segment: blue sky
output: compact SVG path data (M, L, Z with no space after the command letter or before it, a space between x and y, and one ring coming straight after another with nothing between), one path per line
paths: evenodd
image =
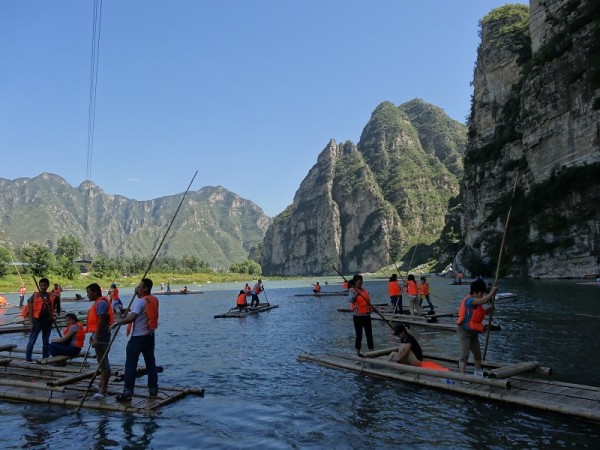
M469 111L473 70L479 41L478 22L486 13L507 2L490 0L465 0L457 2L442 0L222 0L202 1L104 0L102 4L94 139L91 179L107 193L143 200L184 192L195 170L200 171L191 190L218 184L258 204L272 217L292 202L295 191L329 140L357 142L375 106L386 100L398 105L417 97L443 108L453 118L463 122ZM45 171L58 174L75 187L86 179L93 0L0 1L1 94L0 99L0 178L34 177Z

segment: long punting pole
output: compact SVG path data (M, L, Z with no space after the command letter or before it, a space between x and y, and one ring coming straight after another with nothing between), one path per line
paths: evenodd
M389 321L373 306L371 302L367 300L367 302L369 305L381 318L392 330L395 330L391 323L391 321ZM339 272L335 266L332 266L335 271L344 279L344 281L348 282L348 280L343 276L341 272ZM364 298L361 294L357 290L357 294Z
M515 195L520 172L517 172L514 184L513 189L510 206L508 211L504 230L500 248L499 252L495 277L494 285L498 284L500 266L507 233L508 228L512 209L512 205ZM486 358L488 348L493 312L492 310L488 316L488 325L485 340L484 350L483 352L482 359L485 360ZM492 306L495 302L495 296L492 300Z
M196 171L183 195L170 223L163 236L152 258L149 263L147 268L142 277L142 279L146 278L171 228L175 220L187 194L198 172ZM80 410L94 382L100 368L101 368L105 358L106 358L121 326L119 323L112 334L112 335L106 350L98 365L98 370L96 370L77 408L77 412ZM137 294L135 291L128 305L126 311L130 310Z

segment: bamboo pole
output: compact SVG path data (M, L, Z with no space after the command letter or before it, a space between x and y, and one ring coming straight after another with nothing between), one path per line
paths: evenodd
M154 254L147 267L142 279L146 278L167 236L175 220L187 194L198 172L196 171L183 195L170 223L163 236ZM108 354L113 343L116 338L121 327L119 323L115 329L108 344L107 348L98 364L99 367L101 367ZM79 411L89 393L89 392L98 372L95 372L88 386L88 388L84 394L77 409ZM138 292L135 291L125 311L130 311L130 310Z
M502 380L486 378L473 375L464 374L450 371L445 371L423 368L404 364L400 364L392 362L369 358L369 359L362 358L351 355L347 358L360 361L366 364L378 366L394 370L435 377L437 378L448 379L459 381L464 381L486 385L498 388L511 389L510 381Z
M488 376L492 378L502 379L536 370L540 365L538 362L523 362L515 364L505 366L489 371Z
M14 380L9 380L0 378L0 385L5 386L22 388L31 389L45 390L59 392L64 392L65 388L60 386L51 386L45 383L34 382L30 382Z
M86 372L68 377L61 378L53 381L48 382L49 385L54 386L62 386L76 382L87 378L91 378L93 379L99 370L99 369L87 372Z
M508 211L504 229L503 235L499 252L495 276L495 280L494 284L496 287L498 283L500 266L508 228L511 214L512 207L512 203L515 197L516 189L520 174L518 171L514 183L510 206ZM486 358L488 347L490 332L493 314L493 309L488 316L488 328L486 334L483 354L481 359L485 360ZM492 298L492 305L494 304L494 300Z

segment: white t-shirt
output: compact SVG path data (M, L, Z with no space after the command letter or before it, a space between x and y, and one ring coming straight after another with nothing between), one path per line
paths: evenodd
M154 331L148 328L148 318L146 312L146 302L145 298L136 298L133 303L131 310L134 313L138 315L133 322L132 336L142 336L150 334Z

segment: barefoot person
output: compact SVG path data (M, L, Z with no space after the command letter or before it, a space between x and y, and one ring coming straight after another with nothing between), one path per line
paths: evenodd
M389 361L420 367L423 361L423 355L422 350L416 338L408 333L404 325L398 323L394 330L394 336L398 336L401 344L396 352L389 353Z

